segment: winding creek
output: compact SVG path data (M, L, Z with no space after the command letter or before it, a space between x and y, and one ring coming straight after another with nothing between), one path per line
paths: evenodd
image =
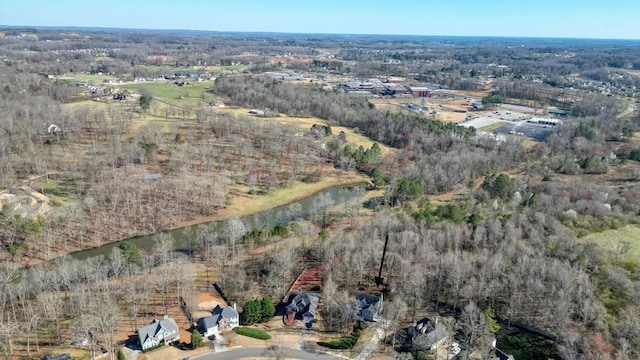
M309 218L318 211L318 204L329 201L335 205L343 204L352 199L361 198L367 188L363 185L336 186L321 191L302 200L267 210L240 218L246 230L259 229L269 229L279 223L290 223L297 220ZM174 238L176 251L186 251L195 246L201 237L221 234L224 230L227 220L219 220L171 230L165 232ZM100 255L109 255L113 248L118 246L125 241L129 241L135 244L141 249L151 249L158 238L159 233L146 236L140 236L117 242L106 244L102 246L76 252L70 254L75 258L81 260Z

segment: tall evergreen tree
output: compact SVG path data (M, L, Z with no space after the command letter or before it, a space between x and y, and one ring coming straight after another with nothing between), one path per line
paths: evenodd
M270 296L269 295L265 295L262 300L261 304L262 310L262 322L267 321L275 315L275 311L276 311L274 304Z
M246 302L244 306L243 311L241 315L241 321L243 325L250 325L261 321L263 316L262 315L262 305L260 301L256 299L254 299Z
M203 340L202 336L197 329L193 329L192 333L191 334L191 347L194 349L203 345Z

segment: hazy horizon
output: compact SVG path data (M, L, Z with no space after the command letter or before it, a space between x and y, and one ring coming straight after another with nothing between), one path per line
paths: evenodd
M244 34L259 35L306 35L324 37L360 37L401 38L405 37L410 38L456 38L461 39L465 38L478 39L519 39L544 40L612 41L640 42L640 39L626 38L599 38L577 37L531 36L509 36L487 35L446 35L424 34L387 34L365 33L330 33L294 32L254 31L228 30L230 31L168 28L138 28L116 27L64 26L16 25L12 25L0 24L0 30L12 29L37 30L69 30L92 31L96 32L105 31L128 31L146 33L144 32L189 34L192 33L209 33L229 35L240 35Z
M23 27L64 27L175 31L196 31L299 34L427 36L533 38L640 40L640 27L627 25L634 24L640 9L640 2L628 0L606 2L595 0L572 1L568 0L541 0L534 3L499 0L488 0L481 2L470 0L455 0L443 3L408 0L391 3L360 0L344 1L332 0L303 2L290 0L218 2L199 0L186 0L179 2L163 0L151 2L130 0L125 6L112 6L101 3L71 0L60 3L43 0L26 0L14 3L0 12L0 26Z

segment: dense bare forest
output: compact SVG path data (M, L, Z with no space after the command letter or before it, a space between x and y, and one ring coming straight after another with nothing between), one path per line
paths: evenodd
M527 39L320 36L124 31L4 29L0 38L0 313L0 355L31 358L69 345L75 338L89 339L88 353L104 350L111 355L148 319L173 312L196 313L198 295L215 283L240 306L260 295L283 300L302 269L322 268L321 307L325 331L349 334L354 327L350 310L354 291L385 292L386 356L426 359L434 355L427 345L403 343L404 330L425 314L439 314L463 349L459 358L490 358L492 338L523 359L634 359L640 357L640 290L637 216L640 211L638 115L639 57L636 42ZM410 98L413 87L427 87L461 103L484 103L477 116L487 116L511 109L530 109L529 122L553 112L561 115L536 128L548 135L541 140L511 133L500 137L497 126L464 126L439 114L447 108L433 98L406 100L425 103L419 112L408 112L401 96L343 91L345 83L369 88L376 79L383 86L399 82ZM337 185L366 183L366 195L343 203L326 195L318 198L308 217L259 229L243 222L240 216L292 202ZM185 248L166 232L148 249L124 241L107 254L79 260L73 252L209 220L224 220L222 227L199 227ZM384 290L373 286L383 256Z

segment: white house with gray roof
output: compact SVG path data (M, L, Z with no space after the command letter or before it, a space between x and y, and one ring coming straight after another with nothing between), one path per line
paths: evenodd
M206 336L219 332L233 329L235 327L239 326L239 313L237 312L235 302L232 306L221 307L219 304L212 310L212 316L202 318L198 320L198 330Z
M154 319L151 324L138 329L138 338L143 351L150 349L163 343L169 344L180 340L180 335L178 326L174 319L169 318L166 314L162 320Z

